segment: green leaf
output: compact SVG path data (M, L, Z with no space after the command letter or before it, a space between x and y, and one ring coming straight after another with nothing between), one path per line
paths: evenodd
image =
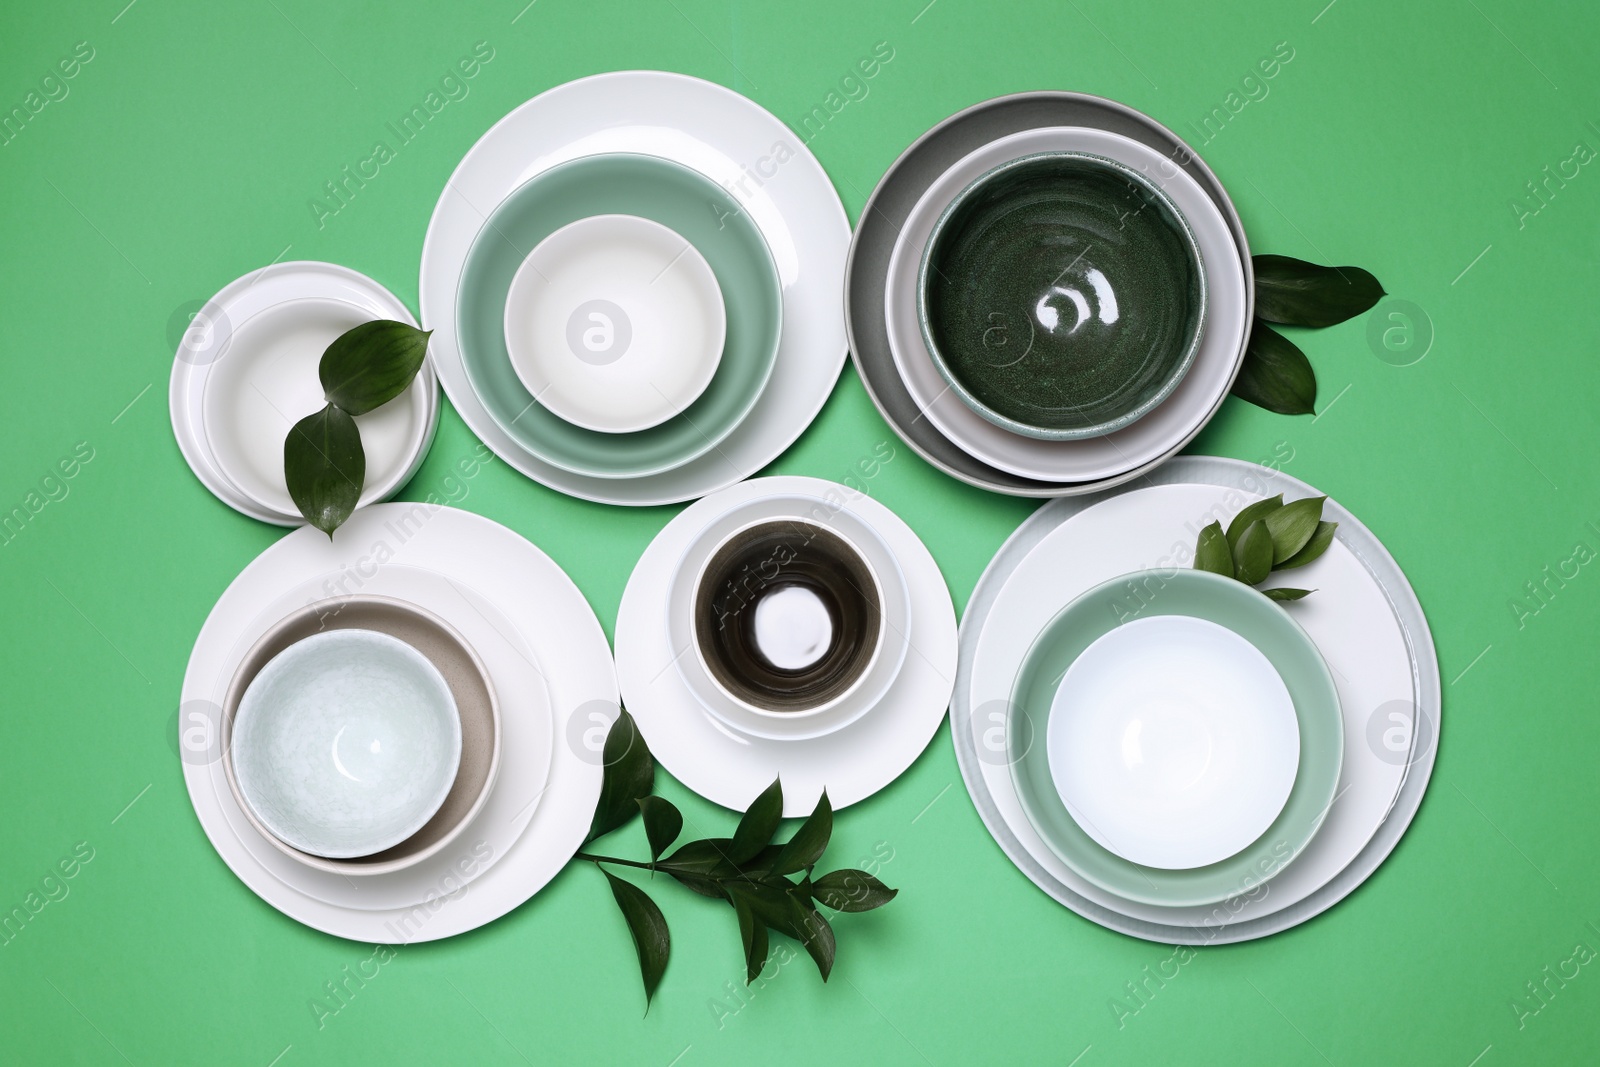
M771 840L781 820L783 803L780 778L776 780L756 798L742 818L735 832L728 857L735 863L743 863L755 857Z
M836 949L835 935L828 921L813 907L791 894L787 897L791 921L780 929L800 942L814 961L824 982L828 980L834 961Z
M1230 578L1234 576L1234 566L1232 553L1219 522L1213 522L1200 531L1195 554L1195 569L1208 571Z
M1334 522L1319 521L1316 530L1302 548L1292 556L1282 562L1275 565L1274 570L1284 570L1305 566L1321 556L1332 543L1338 524Z
M1282 493L1275 496L1255 502L1245 507L1236 515L1227 528L1226 537L1230 547L1236 547L1243 532L1255 521L1263 518L1268 514L1282 506Z
M635 801L652 793L654 780L654 761L630 714L623 708L609 730L603 750L604 771L601 792L587 840L592 841L624 825L639 813L640 807Z
M360 324L339 337L324 351L319 367L319 377L327 400L352 415L362 415L399 396L410 384L423 364L431 331L424 332L399 321L378 320Z
M644 796L635 800L642 814L651 853L652 861L658 860L663 852L676 840L682 830L683 818L678 809L667 799L651 796Z
M721 874L732 875L738 872L729 855L732 845L732 838L711 838L686 843L670 856L658 863L660 869L682 871L686 873L708 876L715 876Z
M366 463L359 429L349 414L330 403L320 411L302 419L292 427L284 441L284 470L289 493L299 511L310 524L332 537L333 532L348 519L358 505L364 482Z
M663 975L670 956L670 935L666 921L661 911L642 890L630 883L603 870L634 941L647 1000L646 1011Z
M1273 412L1292 415L1313 414L1317 390L1315 373L1302 351L1286 338L1258 320L1253 324L1243 363L1231 390L1234 396Z
M1369 310L1385 293L1377 279L1366 270L1355 267L1327 267L1280 255L1255 255L1253 259L1256 295L1255 314L1268 322L1307 327L1324 327L1334 325Z
M1275 601L1294 601L1309 595L1313 590L1282 587L1263 590L1264 594Z
M1319 528L1320 516L1326 497L1308 497L1287 504L1267 517L1264 521L1271 534L1273 545L1273 561L1275 565L1288 560L1304 548Z
M793 873L809 867L816 863L825 851L831 836L833 817L831 805L824 790L813 811L801 827L782 848L770 867L772 873L781 875Z
M1240 582L1253 586L1265 579L1272 569L1274 542L1266 521L1257 518L1242 534L1234 551L1235 576Z
M739 889L730 887L729 898L732 902L738 919L742 944L744 949L747 968L747 985L758 977L765 965L769 951L769 940L766 924L754 913L749 896Z
M817 901L834 910L845 912L866 912L887 904L898 894L898 890L889 888L876 878L862 871L851 869L843 869L825 874L810 883L809 892Z

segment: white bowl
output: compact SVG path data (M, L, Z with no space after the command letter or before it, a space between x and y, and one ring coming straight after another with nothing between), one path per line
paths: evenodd
M505 305L504 329L507 348L515 373L538 402L568 422L598 432L623 433L647 429L680 414L706 389L721 362L726 330L725 309L719 285L707 261L691 244L665 225L635 216L615 214L582 218L551 233L530 252L514 276Z
M229 756L241 796L253 814L275 837L311 855L337 859L372 855L408 839L438 812L454 782L460 762L462 737L458 710L446 680L424 655L395 637L372 630L346 629L321 632L291 645L262 668L243 695L232 727Z

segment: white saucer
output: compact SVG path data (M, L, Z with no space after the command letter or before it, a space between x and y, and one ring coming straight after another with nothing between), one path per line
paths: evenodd
M347 329L373 319L391 319L415 325L415 318L400 300L372 279L336 264L293 260L254 271L226 285L198 312L181 340L174 361L169 390L170 417L179 447L196 476L224 503L253 518L288 527L305 523L289 496L282 472L283 441L294 422L324 405L317 369L324 348ZM430 358L402 397L358 419L367 458L367 475L361 505L388 499L410 479L425 457L439 421L438 390Z
M832 183L810 151L783 122L747 98L713 83L666 72L631 71L596 75L556 87L518 107L487 132L467 154L447 183L432 217L423 250L419 289L423 319L433 326L432 361L453 404L471 429L509 464L535 480L570 495L606 503L649 506L691 500L751 476L786 450L811 422L832 390L847 353L841 296L851 228ZM678 468L639 479L600 479L561 470L530 455L496 425L472 391L462 366L455 331L457 285L467 251L486 218L505 197L532 176L571 159L606 152L634 152L658 156L691 167L724 186L746 207L769 246L783 289L783 334L771 380L750 414L717 448Z
M1134 863L1164 869L1192 869L1219 862L1241 851L1267 831L1285 805L1296 778L1301 744L1295 706L1285 683L1266 656L1243 637L1210 620L1179 615L1135 619L1099 637L1070 663L1050 707L1046 740L1051 778L1073 819L1096 843Z
M504 311L505 340L514 372L539 403L570 423L600 432L627 433L650 428L679 414L705 390L721 361L727 321L720 288L709 264L694 246L666 225L637 216L614 214L581 218L553 232L534 247L513 276Z
M202 826L225 862L259 897L295 920L336 936L385 943L431 940L470 930L503 915L533 895L564 867L587 833L602 777L598 750L589 750L587 733L617 715L615 670L599 622L574 584L544 553L510 530L474 514L418 503L396 503L361 509L331 539L308 527L286 536L257 557L224 592L200 631L185 675L179 726L186 784ZM325 875L295 863L262 841L253 849L240 832L255 834L231 800L216 753L208 751L207 715L217 714L233 665L277 613L285 589L316 579L327 583L318 596L370 591L399 595L420 570L458 595L456 604L424 603L462 631L489 666L503 700L504 759L493 796L457 846L413 869L359 880L354 899L332 904L317 895L331 888L308 877ZM512 747L550 755L549 784L530 791L519 810L497 817L502 787L516 801L518 772L510 765ZM556 721L553 733L517 740L512 733L537 720L509 708L511 700L528 709L518 689L542 673ZM509 658L520 662L528 675L507 677L499 666ZM293 872L268 867L265 854L277 855ZM300 593L294 607L312 598Z
M954 165L930 186L909 214L894 247L886 280L884 312L892 356L910 395L934 427L973 456L994 467L1025 478L1054 482L1087 482L1115 476L1156 459L1186 437L1213 412L1233 380L1248 323L1245 281L1238 250L1220 209L1192 177L1155 149L1109 131L1075 127L1026 130L985 144ZM977 414L948 386L928 352L920 330L917 311L918 270L922 252L942 211L968 184L997 165L1027 154L1048 151L1079 151L1103 155L1136 169L1169 195L1190 224L1201 252L1209 292L1204 333L1192 367L1167 400L1129 426L1104 436L1073 441L1045 441L1010 432Z
M659 763L691 790L723 806L742 811L778 775L783 781L785 817L809 814L824 787L835 809L860 801L888 785L917 759L942 722L954 679L956 636L954 609L938 565L912 530L884 505L833 483L807 477L769 477L744 482L692 504L669 523L641 555L624 592L616 628L617 663L625 702ZM684 549L708 523L739 505L769 497L787 496L829 501L832 508L870 526L893 551L911 596L907 655L897 678L879 703L851 724L817 738L776 740L747 736L723 725L695 698L673 663L691 650L672 648L661 609ZM807 512L798 517L824 522L825 517Z

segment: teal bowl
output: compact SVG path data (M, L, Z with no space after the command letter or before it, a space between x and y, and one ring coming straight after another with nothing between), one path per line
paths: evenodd
M1084 153L1058 152L1024 156L991 169L960 192L936 222L919 266L917 309L923 337L934 363L953 391L979 415L1012 432L1044 440L1072 440L1104 435L1128 426L1166 400L1192 365L1203 333L1207 288L1201 254L1188 223L1166 194L1135 170L1113 160Z

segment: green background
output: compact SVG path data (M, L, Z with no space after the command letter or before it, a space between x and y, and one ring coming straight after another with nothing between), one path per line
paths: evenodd
M82 441L94 457L0 554L4 741L0 756L0 911L20 904L80 841L94 856L0 954L5 1059L19 1063L631 1062L680 1067L760 1058L933 1064L1176 1062L1501 1064L1593 1061L1600 1038L1600 964L1531 999L1526 986L1600 938L1592 814L1599 798L1594 636L1600 617L1600 545L1594 332L1600 167L1573 162L1560 182L1543 174L1600 142L1593 5L1467 0L1397 6L1356 0L1122 6L1105 0L770 3L667 0L388 4L357 11L305 0L252 0L240 5L111 0L91 5L7 4L0 40L0 111L10 111L82 40L95 56L0 152L5 367L0 512L20 503ZM1397 852L1355 895L1315 921L1262 942L1201 950L1131 1015L1112 1004L1173 950L1110 933L1058 907L1007 863L966 799L945 727L918 763L883 794L841 814L830 858L842 866L877 855L902 898L881 912L839 919L839 964L826 987L802 958L742 1003L728 991L742 970L732 912L684 891L661 891L677 952L647 1018L627 934L597 873L575 868L506 919L444 943L407 947L321 1028L308 1002L372 949L311 932L266 907L225 869L193 818L175 753L175 704L193 636L229 579L284 532L236 515L200 487L175 448L165 406L174 317L243 272L280 258L327 259L372 274L415 307L418 257L434 199L461 155L502 114L545 88L602 70L662 67L731 85L795 126L882 40L895 55L811 142L852 217L902 147L952 111L1005 92L1045 88L1088 90L1131 103L1187 136L1229 186L1256 249L1372 268L1434 341L1420 363L1369 344L1367 320L1300 336L1323 383L1317 419L1277 417L1230 400L1191 451L1267 460L1337 496L1381 536L1410 575L1433 624L1445 686L1446 726L1430 794ZM848 367L819 420L769 471L844 479L885 439L898 448L868 488L911 523L936 555L960 608L996 547L1036 505L975 491L936 472L892 437ZM562 498L495 462L470 481L462 505L521 531L572 573L610 633L631 563L676 509L613 509ZM320 227L308 203L481 40L495 57L350 203ZM476 441L448 408L431 455L402 498L437 492ZM666 783L700 833L727 832L733 817ZM1243 82L1281 41L1294 53L1269 82ZM1193 124L1248 93L1209 142Z

